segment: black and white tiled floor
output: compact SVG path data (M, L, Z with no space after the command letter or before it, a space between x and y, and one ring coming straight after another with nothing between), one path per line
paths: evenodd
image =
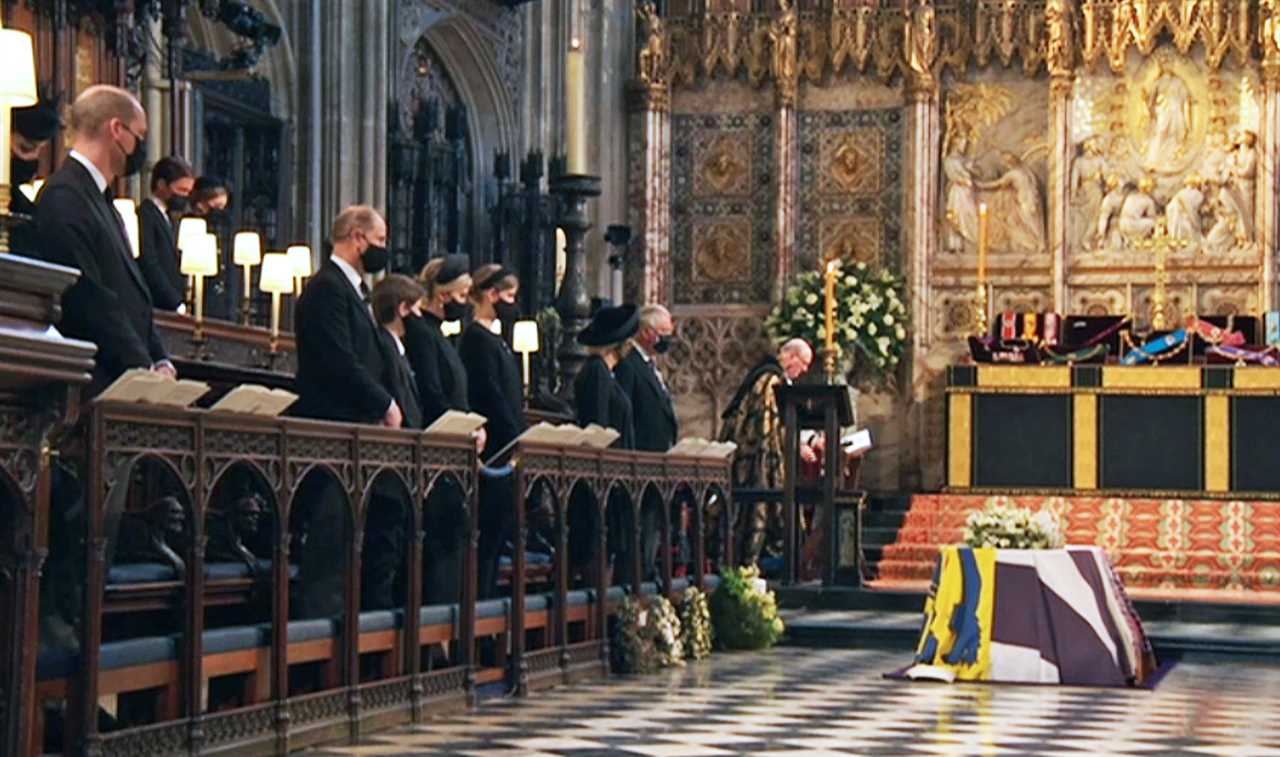
M882 673L902 666L911 653L841 649L785 648L757 654L717 654L709 661L654 676L623 678L538 693L530 698L488 701L471 713L371 736L358 745L316 749L311 755L648 755L659 757L748 754L821 755L1222 755L1232 757L1280 756L1280 665L1244 660L1180 663L1154 691L1017 686L911 684L882 679Z

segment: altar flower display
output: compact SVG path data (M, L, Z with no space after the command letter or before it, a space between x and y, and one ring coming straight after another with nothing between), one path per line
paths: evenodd
M671 602L662 596L636 598L629 596L624 599L618 615L613 651L615 671L621 673L649 673L665 667L683 666L685 656L680 618Z
M908 336L906 325L908 317L903 279L888 270L872 268L865 263L839 259L830 264L834 270L817 270L802 272L795 277L782 300L766 318L765 327L767 335L777 343L796 337L803 338L816 348L822 346L828 337L824 310L826 289L834 286L833 346L841 363L871 382L886 383L890 380L906 349Z
M712 651L713 639L710 610L707 594L694 586L690 586L683 593L680 604L680 618L681 638L684 654L687 659L698 660L705 659Z
M1027 549L1056 549L1063 546L1064 538L1060 525L1055 517L1045 509L1035 513L1028 509L1009 506L994 500L982 510L971 513L967 518L964 533L964 544L974 548Z
M764 586L756 566L741 568L722 568L720 582L710 599L711 615L716 642L724 649L759 650L774 645L781 637L784 630L783 622L779 616L775 595Z

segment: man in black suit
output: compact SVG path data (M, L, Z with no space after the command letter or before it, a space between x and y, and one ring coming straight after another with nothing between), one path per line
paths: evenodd
M404 420L400 407L382 381L388 366L381 334L369 306L364 274L381 272L388 262L386 222L372 207L357 205L340 212L331 229L333 252L306 285L294 309L298 367L296 381L299 399L290 411L295 415L324 420L377 424L400 429ZM344 565L334 556L344 554L351 535L347 499L340 482L322 473L306 477L296 500L301 504L296 527L301 545L299 557L300 590L293 617L309 618L334 617L343 611Z
M85 90L71 107L70 120L76 145L65 162L50 177L37 199L36 225L41 253L51 262L80 269L82 276L62 297L63 315L59 328L65 335L97 343L98 349L90 392L96 394L129 368L148 368L174 377L175 372L153 322L153 307L146 283L134 260L121 217L111 203L110 184L117 178L135 174L145 158L146 115L137 100L127 91L110 85L95 85Z
M187 278L181 274L175 224L169 214L181 214L195 181L191 167L183 158L170 156L159 160L151 171L151 196L140 205L138 212L140 231L140 254L138 262L148 285L155 306L165 310L183 312Z
M341 212L332 226L333 253L306 285L295 307L295 328L298 367L296 381L299 398L292 410L295 415L318 419L383 425L397 429L404 423L401 408L379 379L386 371L380 333L369 304L364 274L382 272L388 261L386 223L374 208L354 205Z
M676 444L678 425L670 392L654 361L656 356L665 354L669 349L674 328L670 312L662 305L647 305L640 310L640 327L632 341L633 348L614 370L618 383L632 402L636 450L667 452ZM642 505L641 531L643 568L646 576L654 575L662 501L649 490ZM678 525L673 522L673 538L682 536L674 532Z

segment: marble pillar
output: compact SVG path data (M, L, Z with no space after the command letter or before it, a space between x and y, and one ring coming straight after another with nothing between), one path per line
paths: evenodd
M795 204L798 196L799 170L798 119L794 86L789 93L778 91L776 157L777 182L776 213L776 268L772 299L779 302L784 296L793 271L796 246L797 216Z
M1276 166L1280 156L1280 63L1271 63L1263 66L1263 105L1260 118L1258 139L1259 151L1256 207L1257 229L1257 240L1260 246L1262 262L1259 311L1268 312L1277 308L1276 287L1276 249L1280 239L1280 234L1277 204L1280 200L1277 185Z
M911 177L907 227L909 256L905 273L911 295L912 327L911 331L910 388L902 393L902 400L908 403L906 413L916 444L905 446L900 473L900 485L905 491L939 485L942 479L941 456L941 432L930 424L937 414L941 393L938 371L929 365L928 354L932 339L932 304L929 278L932 264L940 246L938 218L942 129L939 85L934 77L911 76L906 83L910 173Z
M1068 75L1051 77L1050 85L1049 122L1051 152L1049 159L1048 194L1048 229L1051 258L1051 299L1053 312L1063 313L1067 310L1066 272L1069 226L1070 180L1074 149L1071 127L1071 98L1073 78Z
M627 300L641 304L667 303L669 299L671 168L671 125L669 88L662 84L653 85L634 81L630 88L631 127L639 136L629 167L632 203L630 210L630 222L633 227L632 257L627 261L625 290Z

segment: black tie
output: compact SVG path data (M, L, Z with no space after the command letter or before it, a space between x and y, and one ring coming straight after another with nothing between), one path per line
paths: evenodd
M362 279L359 284L359 289L362 300L367 306L371 306L371 297L369 288L365 282Z

